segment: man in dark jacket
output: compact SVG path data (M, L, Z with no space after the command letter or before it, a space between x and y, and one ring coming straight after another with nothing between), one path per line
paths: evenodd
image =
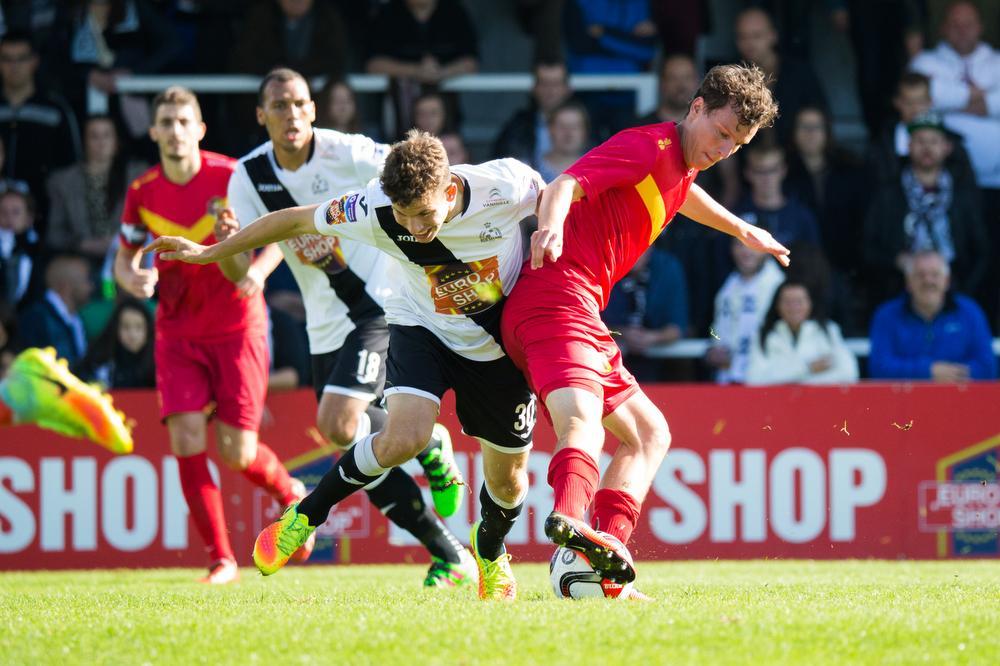
M83 323L79 315L79 309L89 301L92 291L89 262L82 257L70 255L59 255L51 261L46 271L46 290L44 298L28 307L20 319L19 335L24 346L54 347L58 356L66 359L71 366L82 359L86 352L87 344Z
M569 86L566 66L561 61L537 62L533 68L534 82L529 105L520 110L505 123L494 145L493 154L496 158L513 157L534 166L538 163L539 158L552 147L548 132L547 117L556 108L571 97L572 92Z
M876 192L865 222L864 258L871 288L870 303L880 302L901 289L901 270L909 257L916 252L931 250L938 252L954 270L956 287L967 293L974 293L985 277L989 259L989 245L979 203L979 193L971 182L956 176L945 164L952 146L938 116L929 113L910 122L910 160L894 183L885 184Z

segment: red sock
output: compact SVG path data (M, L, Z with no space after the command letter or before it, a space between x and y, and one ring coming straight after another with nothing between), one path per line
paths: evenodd
M551 459L548 472L548 482L554 491L554 510L574 518L582 519L590 505L599 480L599 470L595 462L587 453L580 449L568 447L557 452Z
M204 452L195 455L177 458L179 474L182 489L189 508L189 513L209 551L212 561L226 558L235 559L226 528L221 493L210 474L206 454Z
M0 427L13 425L13 411L2 401L0 401Z
M592 526L619 539L623 544L627 543L637 523L641 508L640 503L633 497L624 491L604 488L599 490L594 498L594 505L592 513Z
M273 451L265 443L257 442L257 455L251 464L243 471L243 475L250 481L267 492L284 507L300 498L292 491L292 480L286 469Z

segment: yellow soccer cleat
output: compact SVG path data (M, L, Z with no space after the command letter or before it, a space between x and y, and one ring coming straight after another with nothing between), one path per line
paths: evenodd
M316 528L310 525L307 517L297 511L298 503L287 507L280 518L260 532L254 544L253 559L259 571L265 576L274 574L287 563L292 556L310 539Z
M6 378L0 382L0 397L14 414L14 423L29 423L72 437L86 438L117 454L129 454L134 449L130 428L121 412L114 409L111 398L98 387L84 383L69 371L65 359L57 359L54 350L50 348L27 348L16 357Z
M517 585L510 564L511 557L509 553L503 552L495 561L489 561L479 556L477 543L478 529L481 521L477 521L472 527L470 538L470 548L478 566L479 580L478 593L480 599L489 600L512 601L516 599Z
M293 555L290 559L294 562L302 563L308 560L314 549L316 541L316 533L314 530L303 544ZM307 494L306 488L302 480L292 477L292 485L297 498L292 504L296 504L304 498Z

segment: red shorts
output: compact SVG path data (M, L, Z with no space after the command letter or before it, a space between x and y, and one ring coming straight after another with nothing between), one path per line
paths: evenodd
M269 358L266 337L260 334L248 334L210 342L193 341L173 336L168 337L157 335L155 346L156 379L161 419L179 413L203 411L213 400L216 405L215 414L222 422L242 430L257 431L261 420L267 388Z
M634 377L624 366L620 350L600 317L598 306L592 297L571 288L558 287L544 280L527 277L527 267L505 303L502 318L502 334L505 350L516 366L524 372L530 386L543 406L548 393L560 388L571 387L583 389L603 400L603 412L606 417L640 389Z

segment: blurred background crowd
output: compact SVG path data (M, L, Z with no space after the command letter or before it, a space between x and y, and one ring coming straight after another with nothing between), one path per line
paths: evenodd
M621 343L628 367L643 381L693 380L751 384L852 382L862 378L929 379L948 382L996 378L993 338L1000 323L1000 125L1000 0L196 0L3 0L0 4L0 372L21 346L53 345L80 374L114 388L153 387L152 304L126 298L116 291L110 269L127 184L158 158L148 137L150 96L119 91L119 83L136 74L263 74L276 65L289 66L314 79L319 125L392 142L412 126L440 135L454 164L515 156L551 180L586 151L627 126L681 120L706 68L723 62L752 62L770 74L782 116L743 151L698 176L698 183L743 219L766 228L793 251L789 269L679 215L614 292L604 318ZM277 271L267 284L275 389L309 384L309 366L302 302L290 273ZM266 139L255 122L253 94L199 94L209 132L201 147L238 157ZM570 76L645 73L657 76L659 97L655 109L638 109L634 92L573 89ZM462 74L529 72L534 84L526 94L446 91L441 84ZM388 75L389 88L376 94L353 91L348 76L362 73ZM860 361L845 338L871 341ZM689 353L669 353L691 339L708 340ZM108 95L107 108L94 114L93 93Z

